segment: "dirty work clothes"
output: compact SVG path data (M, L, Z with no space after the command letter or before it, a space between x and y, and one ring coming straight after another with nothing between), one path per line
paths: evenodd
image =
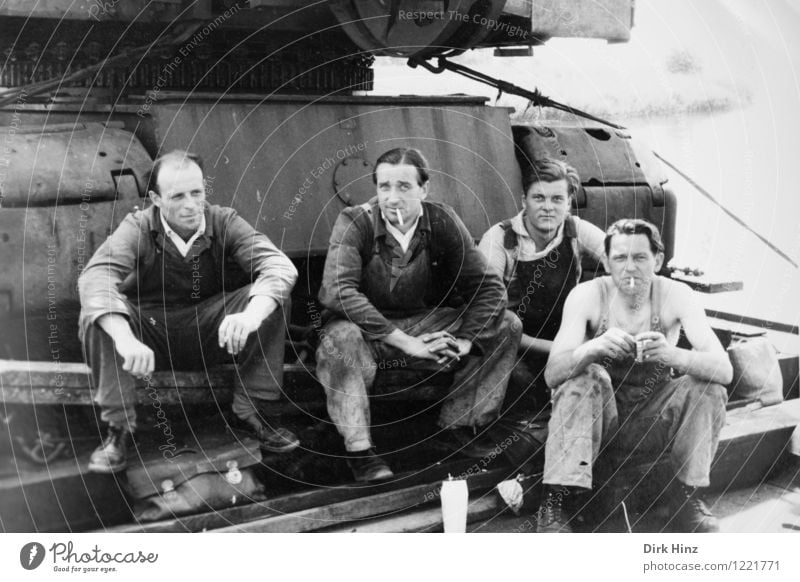
M400 351L380 341L371 340L355 323L340 319L331 320L323 329L321 342L317 350L317 377L325 389L329 415L344 439L346 450L352 452L365 450L371 447L369 394L374 381L377 367L383 362L401 361L407 364L394 370L408 369L437 371L442 369L436 362L410 358ZM443 428L453 428L461 426L483 426L495 419L504 399L509 372L514 364L521 332L519 320L512 314L504 310L503 316L495 319L481 329L476 339L483 347L483 356L469 355L463 358L460 366L455 371L453 384L443 401L438 425ZM391 325L415 336L444 329L457 336L464 323L465 314L461 309L439 308L424 314L389 320Z
M719 435L725 420L726 389L720 384L701 382L690 376L682 376L655 387L646 399L627 405L615 399L610 375L600 364L591 364L582 374L565 382L553 394L553 408L545 450L544 484L592 488L592 467L603 447L610 446L613 451L626 455L644 453L654 457L669 448L669 458L676 476L682 483L694 487L705 487L709 485L710 466L718 445Z
M158 208L154 206L127 215L118 228L103 242L80 275L78 284L81 303L80 332L81 338L88 326L107 313L128 314L126 300L147 308L162 305L173 307L197 304L223 291L232 291L250 283L250 296L261 295L271 297L281 305L289 298L297 276L297 271L289 259L264 235L257 231L231 208L207 205L205 211L206 230L194 243L186 258L166 237Z
M169 310L159 307L139 308L128 300L123 301L133 333L155 353L155 370L203 370L219 364L236 364L236 384L234 390L233 412L240 418L247 418L256 413L255 407L259 400L276 400L280 398L283 373L284 340L288 302L273 312L250 337L236 359L218 346L218 330L224 316L245 311L253 289L248 285L232 292L218 294L197 304ZM136 427L135 405L137 401L134 378L122 369L123 361L117 353L112 338L94 322L87 329L83 339L84 352L94 380L95 400L101 408L101 418L113 426L128 426L132 429Z
M720 431L724 423L727 393L724 387L714 383L702 382L690 376L671 379L670 369L657 361L636 363L634 355L628 354L617 359L606 358L601 364L592 364L580 375L567 381L553 391L553 407L546 450L544 483L592 488L592 467L602 444L611 441L624 452L633 451L657 454L671 447L670 457L677 476L685 485L707 487L711 460L716 451ZM600 311L602 315L594 337L599 337L616 324L611 319L609 289L614 287L610 277L601 277L588 284L599 286L601 299ZM655 276L651 285L649 330L665 334L661 321L665 279Z
M603 231L588 221L575 217L569 217L574 226L574 236L566 237L566 221L559 228L555 236L544 249L537 249L534 241L528 232L524 222L524 210L510 219L494 225L484 234L479 244L479 248L486 258L490 268L503 278L505 284L509 286L513 284L517 275L515 266L518 261L535 261L545 258L563 243L564 238L569 238L573 255L579 258L576 264L575 281L580 282L582 258L588 257L598 264L604 253L603 243L605 235ZM516 244L512 245L508 242L509 232L516 235Z
M389 234L381 217L377 199L342 211L333 228L319 297L321 302L330 312L357 325L368 340L380 339L398 328L391 320L426 314L437 308L469 305L458 331L458 337L470 340L481 350L481 331L506 308L505 290L500 277L487 269L486 261L475 245L465 225L449 206L438 202L422 201L423 212L407 251Z

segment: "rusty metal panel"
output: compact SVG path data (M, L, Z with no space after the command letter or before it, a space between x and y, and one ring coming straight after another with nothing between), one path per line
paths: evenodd
M230 204L293 257L326 251L332 224L344 206L361 202L373 191L371 171L377 156L394 147L418 147L428 158L433 169L430 198L452 204L477 239L491 225L515 213L520 202L521 185L507 110L454 100L428 101L358 99L312 100L287 98L274 101L219 100L206 102L161 100L150 109L162 149L185 148L203 155L210 183L209 198L213 203Z
M97 247L135 205L139 205L151 159L136 137L132 133L98 124L48 126L45 130L10 126L5 128L10 163L3 170L2 191L4 198L0 213L0 295L7 298L6 312L0 313L0 318L25 313L26 317L41 315L54 325L72 317L77 298L76 278Z

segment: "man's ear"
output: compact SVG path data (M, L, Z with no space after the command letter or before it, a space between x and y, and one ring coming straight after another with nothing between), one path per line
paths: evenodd
M151 189L148 193L148 194L151 200L154 205L160 208L161 206L161 198L159 194L152 190Z
M430 181L426 181L421 187L422 191L422 194L421 199L424 200L428 196Z
M663 252L656 253L654 271L656 274L660 272L663 264L664 260L665 257Z

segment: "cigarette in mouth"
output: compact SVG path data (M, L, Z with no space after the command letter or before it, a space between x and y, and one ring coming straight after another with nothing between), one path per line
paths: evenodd
M400 210L397 208L395 209L398 222L401 227L404 226L404 222Z
M629 288L632 289L634 288L635 282L634 278L630 278L629 281Z

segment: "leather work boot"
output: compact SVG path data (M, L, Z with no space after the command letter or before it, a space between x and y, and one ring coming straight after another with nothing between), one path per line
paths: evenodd
M669 495L669 507L672 515L670 522L677 531L684 533L710 533L719 532L719 524L700 496L697 488L685 485L676 479L670 486Z
M126 428L109 426L106 436L102 443L91 455L88 467L89 471L108 474L123 471L127 466L127 451L128 445L131 439L131 434Z
M482 459L493 455L498 445L490 438L486 432L481 433L481 429L468 427L459 427L443 430L436 438L434 445L447 451L459 453L469 458Z
M293 451L299 447L300 443L299 439L293 432L286 428L280 426L280 418L275 416L262 418L256 415L246 419L238 419L237 425L254 436L260 443L260 447L264 450L271 452L283 454Z
M377 455L373 447L364 451L352 452L347 452L347 462L357 482L370 482L386 480L392 478L394 474L384 459Z
M536 533L574 533L569 523L571 517L566 509L565 497L570 494L569 490L565 487L560 487L546 486L546 494L542 500L536 515L537 519Z

